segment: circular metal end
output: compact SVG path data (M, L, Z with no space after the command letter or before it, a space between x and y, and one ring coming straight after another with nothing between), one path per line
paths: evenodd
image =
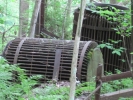
M89 51L97 47L98 44L96 42L92 41L88 41L84 46L81 53L78 66L77 72L77 76L80 81L82 77L82 80L86 80L87 71L87 67L89 62L88 63L89 59L86 57L89 55L87 55ZM81 71L84 71L84 75L81 74Z

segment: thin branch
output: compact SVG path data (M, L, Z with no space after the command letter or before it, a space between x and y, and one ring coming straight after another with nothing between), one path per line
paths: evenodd
M4 34L10 30L15 26L15 22L11 27L2 33L3 34Z
M3 32L2 33L2 43L4 40L5 34L12 29L15 25L15 22L10 28Z

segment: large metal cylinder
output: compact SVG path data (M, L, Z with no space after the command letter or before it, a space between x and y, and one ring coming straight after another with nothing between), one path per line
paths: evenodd
M117 44L114 44L114 47L117 49L121 47L124 47L123 38L120 34L117 34L115 30L112 28L116 28L117 26L116 22L112 22L107 20L106 18L101 16L93 11L91 8L87 7L86 6L85 15L84 13L84 18L82 27L81 38L80 40L82 41L86 41L90 40L95 41L99 44L106 43L111 43L110 39L111 40L117 41L121 40L122 41ZM121 56L120 56L116 54L112 54L112 50L105 48L101 49L101 50L103 54L104 64L104 70L108 72L112 72L115 73L115 69L118 69L122 71L126 71L129 70L128 64L127 62L127 58L125 52L122 53ZM124 11L122 10L127 10L127 8L121 6L108 4L96 3L95 5L99 7L104 7L109 10L111 6L116 7L114 8ZM74 18L73 33L73 37L75 37L77 25L78 19L78 17L80 9L76 9L74 13ZM129 58L130 44L130 37L125 37L126 49Z
M43 75L47 78L45 80L51 79L64 80L69 80L70 76L72 59L73 54L74 42L73 40L59 40L47 39L35 38L31 39L27 38L16 38L8 43L3 53L3 55L7 60L9 62L12 64L19 64L20 67L27 70L27 74L30 75L36 75L41 74L39 75ZM89 70L88 73L91 72L91 69L88 69L89 63L90 59L93 58L95 60L94 58L102 59L102 55L100 50L99 48L95 48L97 47L97 43L93 41L80 41L78 57L77 62L78 60L77 67L77 78L82 81L85 81L89 79L87 79L87 75L89 75L91 77L93 77L98 65L98 63L103 63L103 61L101 60L97 60L94 66L91 66L92 70L94 67L94 73L90 74L87 74L87 70ZM90 65L93 65L94 61L93 63Z

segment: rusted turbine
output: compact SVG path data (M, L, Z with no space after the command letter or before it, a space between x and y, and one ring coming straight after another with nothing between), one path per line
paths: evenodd
M126 49L127 53L129 58L130 58L130 53L129 55L130 49L130 44L131 38L129 37L125 37L125 41L126 47L124 47L123 38L121 35L116 33L116 30L113 29L119 26L117 25L119 25L117 21L108 21L105 17L99 16L101 15L95 12L94 11L93 6L91 9L91 6L87 6L85 11L83 23L82 28L81 36L80 40L83 41L88 41L90 40L95 41L99 44L103 44L108 43L113 44L111 41L111 40L116 41L121 41L117 44L115 44L114 43L114 48L119 49L121 47L127 48ZM118 69L122 71L126 71L129 70L129 69L125 52L122 53L121 56L120 56L116 54L112 54L112 50L105 48L101 49L101 50L103 54L104 64L104 70L108 72L112 72L115 73L115 69ZM112 6L116 8L117 9L121 10L121 14L124 14L124 10L128 10L128 8L121 6L108 4L96 3L94 5L97 7L101 7L106 10L112 10L111 8ZM78 17L80 9L76 9L74 13L73 36L74 37L75 37L77 25L78 19Z
M54 40L50 39L32 38L34 39L26 38L16 38L8 43L3 53L3 55L7 60L9 62L12 64L19 64L20 67L27 70L27 75L44 75L46 78L46 80L49 79L65 80L69 80L70 76L71 66L73 52L74 42L73 40ZM84 81L88 80L95 75L96 69L98 67L98 63L103 63L102 55L100 50L101 49L97 48L97 43L93 41L81 41L80 44L79 49L77 70L77 78L82 81Z

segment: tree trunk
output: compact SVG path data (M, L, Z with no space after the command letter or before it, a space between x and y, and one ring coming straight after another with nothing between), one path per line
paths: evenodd
M71 10L72 0L68 0L67 7L67 14L65 15L70 16Z
M77 27L75 40L73 53L73 57L71 67L71 72L70 87L69 100L74 100L75 95L76 83L76 78L77 66L77 62L79 49L79 45L81 33L82 24L84 15L84 11L86 6L86 0L81 0L80 13L79 14Z
M116 4L118 2L115 0L110 0L110 4Z
M35 28L37 23L37 19L40 8L41 4L41 0L36 0L34 9L31 21L30 28L29 37L34 38L35 36Z
M19 24L20 24L19 28L19 32L18 37L25 37L28 29L28 20L29 16L28 18L29 14L28 12L29 8L29 2L28 4L27 0L20 0L19 4L20 2L19 7Z
M68 21L70 20L71 9L72 1L73 0L68 0L67 5L64 16L64 21L62 31L62 38L63 40L66 33L66 30L70 25Z
M131 26L133 26L133 0L131 0ZM132 27L131 34L131 43L130 44L131 48L131 52L133 52L133 29ZM133 53L131 56L131 61L130 59L132 68L133 71Z

